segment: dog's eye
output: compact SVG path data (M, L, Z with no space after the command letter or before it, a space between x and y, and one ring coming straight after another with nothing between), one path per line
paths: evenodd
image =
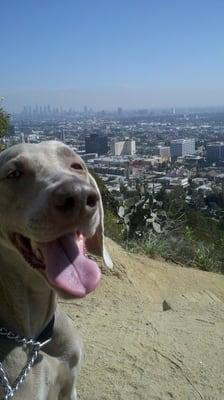
M9 179L15 179L19 178L24 174L19 170L12 170L14 171L10 171L7 175L6 178Z
M72 163L71 166L72 169L79 170L83 170L83 166L82 168L81 164L77 163Z

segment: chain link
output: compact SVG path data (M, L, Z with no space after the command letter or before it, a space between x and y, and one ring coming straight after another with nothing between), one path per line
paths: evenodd
M25 365L22 369L18 376L15 380L11 386L10 384L3 366L2 362L0 362L0 387L2 387L4 391L4 396L2 400L10 400L23 382L30 371L36 360L38 356L40 349L43 344L37 341L37 342L32 339L24 337L19 336L8 330L4 328L0 328L0 335L10 340L14 340L17 343L24 346L33 346L29 353L27 361Z

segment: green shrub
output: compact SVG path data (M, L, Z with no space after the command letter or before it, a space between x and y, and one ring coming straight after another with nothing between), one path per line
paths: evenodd
M132 252L136 253L141 252L149 256L150 257L154 258L159 256L160 257L167 258L169 252L168 243L166 239L164 237L155 235L155 234L150 233L152 234L147 235L145 238L136 240L126 240L125 245L126 249Z
M105 212L104 221L105 231L105 235L112 239L120 244L123 238L122 227L122 225L118 223L118 218L115 217L113 213L113 212L106 210Z
M207 271L217 272L217 263L214 256L214 246L207 247L204 243L200 242L195 246L195 258L194 256L193 266L196 268Z

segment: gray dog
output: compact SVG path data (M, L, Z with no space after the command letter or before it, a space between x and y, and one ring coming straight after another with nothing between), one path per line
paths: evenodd
M0 328L0 399L33 400L76 400L75 384L82 357L82 346L78 335L69 319L57 306L57 292L67 298L81 298L96 288L100 280L100 270L95 262L85 257L85 249L96 255L102 256L108 266L112 264L103 242L103 211L101 197L95 181L88 172L82 159L68 147L59 142L51 141L38 144L26 144L16 145L0 153Z

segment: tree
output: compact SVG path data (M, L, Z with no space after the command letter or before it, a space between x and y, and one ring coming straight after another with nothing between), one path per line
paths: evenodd
M7 132L9 128L10 123L10 119L9 114L7 114L1 107L0 109L0 137L4 136Z

